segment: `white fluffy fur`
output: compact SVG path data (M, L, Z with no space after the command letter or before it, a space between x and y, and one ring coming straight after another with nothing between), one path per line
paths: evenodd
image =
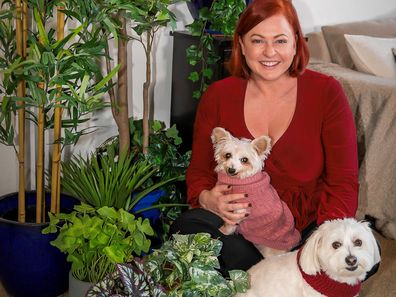
M262 170L264 166L264 160L267 159L271 149L271 139L267 136L262 136L253 140L245 139L240 139L233 136L226 130L220 127L217 127L213 129L211 137L215 152L215 159L217 163L215 170L217 172L222 172L240 179L243 179L251 176ZM273 249L265 246L255 245L264 257L268 257L285 253L287 251ZM233 234L236 230L238 226L225 223L220 229L220 231L227 235ZM246 208L234 211L238 213L243 213L247 211ZM236 171L231 174L229 171L230 168ZM242 162L243 157L247 159L247 162ZM226 154L229 154L230 158L225 158Z
M262 136L253 140L243 139L239 139L233 136L223 128L217 127L213 129L211 137L215 152L215 159L217 163L215 170L217 172L223 172L227 173L230 168L236 169L234 175L242 179L253 175L262 170L264 163L263 161L268 157L271 149L271 139L267 136ZM229 159L225 159L224 156L228 153L232 155ZM247 164L240 161L244 158L249 159Z
M377 243L369 227L367 222L358 222L354 219L337 219L339 220L328 221L322 224L309 238L303 248L300 260L300 264L305 273L312 275L316 274L321 270L326 272L329 277L337 281L353 285L361 281L365 278L366 274L374 265L380 261L380 257ZM246 294L237 294L238 297L316 297L324 295L317 292L305 282L300 273L296 261L297 251L296 251L262 260L248 271L250 277L251 287ZM351 271L346 269L348 266L345 260L348 255L356 256L357 262L357 269ZM336 249L332 246L334 242L338 242L342 245ZM361 240L361 246L356 245L357 239Z

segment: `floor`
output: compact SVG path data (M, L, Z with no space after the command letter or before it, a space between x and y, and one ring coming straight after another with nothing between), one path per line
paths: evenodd
M376 237L379 241L381 245L382 253L382 259L381 264L379 270L376 275L375 275L365 282L364 282L362 286L362 290L359 296L362 297L396 297L396 241L387 239L383 237L376 233ZM5 291L0 282L0 297L10 297ZM69 295L66 293L57 297L66 297Z

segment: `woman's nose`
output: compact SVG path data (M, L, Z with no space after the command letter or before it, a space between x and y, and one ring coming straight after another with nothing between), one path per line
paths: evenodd
M263 51L265 56L270 57L274 56L276 53L275 49L273 45L274 44L269 43L265 43Z

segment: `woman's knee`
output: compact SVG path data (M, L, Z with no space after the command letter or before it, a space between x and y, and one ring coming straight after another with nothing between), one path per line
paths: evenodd
M193 234L203 232L209 233L213 236L220 236L219 230L218 230L223 223L223 221L220 217L213 213L209 211L205 210L201 208L194 208L196 209L191 209L181 214L181 216L175 220L172 224L170 228L170 234L180 233L181 234Z

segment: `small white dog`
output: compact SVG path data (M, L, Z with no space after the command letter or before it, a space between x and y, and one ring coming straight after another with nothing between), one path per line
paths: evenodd
M236 231L240 233L248 240L254 243L264 257L284 253L292 248L300 242L300 234L295 228L293 215L286 204L279 197L276 191L270 184L270 177L266 172L262 170L264 166L264 161L268 156L271 149L271 139L267 136L262 136L252 140L236 138L223 128L218 127L213 129L211 137L214 148L214 154L217 165L215 170L218 174L218 184L225 184L231 186L231 193L244 193L247 197L244 202L249 202L252 208L237 210L238 213L246 212L246 218L239 222L239 226L224 224L220 229L224 234L229 235Z
M300 250L263 260L248 270L251 286L247 293L235 295L239 297L317 297L321 296L336 297L350 297L358 295L361 282L372 267L380 261L379 247L367 222L358 222L354 219L348 219L340 219L324 222L308 239L306 243Z

